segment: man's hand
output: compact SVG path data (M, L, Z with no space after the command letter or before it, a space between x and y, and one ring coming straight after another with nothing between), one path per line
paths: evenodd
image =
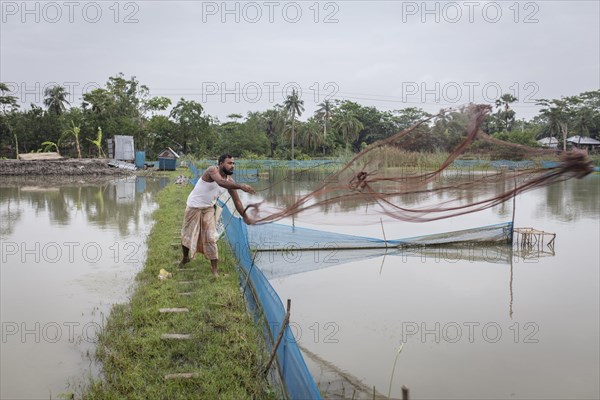
M255 190L250 186L246 184L240 184L240 189L247 193L254 194L256 194Z
M250 217L246 214L243 216L243 220L247 225L251 225L254 224L255 220Z

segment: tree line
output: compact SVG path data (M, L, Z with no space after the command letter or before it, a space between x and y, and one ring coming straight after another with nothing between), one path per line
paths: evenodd
M66 89L58 85L45 89L43 107L33 104L23 111L6 84L0 82L0 150L3 157L13 158L20 152L55 151L70 157L105 157L107 139L119 134L133 136L137 149L145 150L147 159L152 159L167 146L182 154L189 154L195 157L211 157L226 152L242 158L259 158L298 159L314 157L333 157L350 152L356 152L378 140L384 139L431 115L419 108L411 107L390 111L383 111L345 99L330 99L318 104L317 110L304 121L300 120L305 110L303 101L295 90L282 102L265 111L250 111L247 115L231 114L222 122L208 114L201 103L181 98L174 106L168 97L151 97L149 88L133 77L128 79L122 73L108 78L105 86L83 94L81 105L69 104ZM540 112L532 120L518 119L511 105L519 100L510 94L504 94L493 104L494 110L484 122L484 131L504 141L537 146L537 139L550 136L557 137L566 147L566 138L574 134L600 139L600 89L558 99L539 99ZM462 138L468 118L460 109L434 119L431 123L420 126L418 138L411 142L409 150L425 152L451 151Z

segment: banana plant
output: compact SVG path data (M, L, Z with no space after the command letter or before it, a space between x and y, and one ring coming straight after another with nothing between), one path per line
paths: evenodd
M57 143L50 141L44 141L41 145L42 147L38 152L40 151L47 152L51 151L53 147L55 149L56 153L60 155L60 153L59 148Z
M97 136L96 140L86 139L95 145L98 151L98 157L100 158L101 156L105 157L105 154L102 147L102 131L101 127L98 127Z
M79 141L80 128L79 126L75 126L74 122L70 121L72 126L70 129L64 131L63 135L72 135L75 137L76 151L77 149L78 158L81 159L81 153Z

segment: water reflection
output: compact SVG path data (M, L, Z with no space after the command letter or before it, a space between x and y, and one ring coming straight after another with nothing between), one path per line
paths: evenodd
M4 181L0 186L0 218L3 222L1 230L3 236L11 234L21 218L25 208L37 216L48 216L48 223L57 225L68 226L77 215L81 214L89 224L100 227L117 226L121 235L128 235L139 228L141 205L149 201L157 190L161 189L169 183L169 178L165 177L151 178L134 176L125 178L105 180L91 184L83 182L75 185L71 183L58 186L49 186L48 181L42 181L36 178L14 181Z
M540 199L539 208L535 213L559 218L564 221L575 221L580 218L596 215L600 206L600 174L593 174L583 179L591 184L581 184L579 180L573 179L534 189L534 197ZM492 198L511 189L515 183L501 176L490 175L476 191L471 187L462 187L461 183L469 182L470 177L460 174L456 176L444 176L428 184L427 189L433 189L443 186L452 186L449 190L429 192L410 193L394 197L390 200L397 206L409 208L420 208L452 201L457 205L463 206L487 198ZM255 185L261 196L269 205L281 209L288 208L296 202L299 197L309 193L331 178L331 170L316 170L302 171L300 176L289 171L275 169L270 171L266 178ZM344 213L357 212L368 213L374 202L368 194L336 202L320 204L314 212L324 215L340 212ZM509 219L513 211L512 202L506 201L494 207L494 215ZM338 194L331 192L317 196L317 201L327 200ZM372 211L380 211L380 208L374 207ZM401 183L394 183L401 189ZM379 183L384 186L390 183Z
M291 263L272 263L273 284L282 298L293 298L296 309L293 315L296 329L303 328L302 346L359 378L367 387L388 388L390 356L398 346L403 327L415 322L430 329L440 320L443 326L492 323L502 327L505 335L498 344L482 341L480 334L473 343L464 337L456 343L423 341L415 334L400 358L398 367L402 377L394 382L408 384L419 397L508 398L512 393L529 398L567 397L598 398L598 222L600 215L600 176L596 174L579 181L567 181L518 196L516 226L531 226L557 233L556 252L513 249L513 256L485 254L483 259L464 260L465 253L410 254L405 257L385 253L320 268L319 264L339 259L327 250L309 255L312 263L291 265L297 273L280 270ZM85 183L52 184L43 180L3 181L0 187L0 231L2 242L1 317L4 329L19 329L2 343L1 398L46 398L64 391L64 380L90 370L89 359L81 356L94 345L83 340L78 346L65 334L58 342L35 341L35 334L21 336L22 327L33 332L36 322L43 328L76 326L79 336L86 323L100 324L112 301L121 301L143 259L130 263L114 258L114 245L141 244L150 227L154 195L169 179L138 178ZM7 243L35 249L34 243L82 241L98 243L108 256L97 262L62 259L58 262L21 253L7 254ZM321 172L271 188L277 176L252 186L267 189L260 193L278 206L290 205L297 193L310 191L328 175ZM339 218L352 225L366 204L358 202L340 205L327 204L318 210L319 222L331 223L339 232ZM473 226L489 225L491 216L505 221L512 212L512 202L493 207L485 217L463 216ZM399 238L431 233L431 229L403 223L385 227L388 237ZM524 341L527 322L539 327L537 346ZM367 226L357 226L343 231L352 234L374 236ZM453 222L441 221L432 226L437 232L457 229ZM431 200L424 194L403 199L407 204L418 205ZM472 201L478 195L457 189L456 195ZM496 191L507 190L501 183L497 183ZM330 327L338 329L332 337Z
M590 185L582 185L579 181L571 180L557 183L557 184L544 188L545 196L544 201L539 203L539 207L537 212L539 216L544 216L558 219L564 222L577 221L582 218L597 216L600 208L600 174L595 174L585 179L591 183Z
M399 264L405 263L410 259L419 261L423 263L431 262L435 263L444 262L452 263L465 262L471 263L478 262L507 265L512 261L513 250L510 244L485 244L471 245L467 244L424 246L412 246L408 247L396 246L387 248L350 250L336 247L335 243L328 243L312 250L297 251L292 247L287 249L260 251L255 255L255 261L267 279L275 279L303 273L335 267L354 262L375 259L381 259L379 274L383 273L384 268L393 268Z
M580 180L571 180L517 195L515 227L531 227L556 234L555 247L511 247L494 263L485 258L465 260L464 254L448 252L436 258L436 254L416 254L405 259L386 253L329 266L316 265L314 253L305 267L299 257L289 253L287 263L273 263L271 283L281 298L291 298L296 305L292 320L300 345L345 374L354 376L367 387L387 392L394 352L402 341L407 343L397 365L399 373L391 393L399 397L401 384L407 384L416 398L599 398L598 377L600 365L599 320L599 266L600 175L595 174ZM461 217L473 226L487 225L493 217L506 220L513 212L512 202L506 202L481 215L472 214ZM343 233L371 236L366 226L354 228L336 226L336 219L355 221L361 204L331 218L321 215L321 219ZM429 233L451 230L457 221L443 220L429 226ZM418 224L399 224L386 226L387 237L406 237L404 233L390 234L391 228L414 230ZM319 376L323 366L311 363L312 375ZM428 200L425 195L410 199L419 202ZM323 261L327 253L315 257ZM373 398L367 394L355 398Z
M156 207L154 195L169 182L169 178L138 177L99 179L88 181L73 178L67 181L53 179L3 179L0 185L1 259L0 300L2 328L1 388L0 398L56 398L59 393L75 389L88 374L98 374L97 367L91 361L98 332L113 303L126 300L135 275L141 268L146 254L145 238L152 225L151 214Z

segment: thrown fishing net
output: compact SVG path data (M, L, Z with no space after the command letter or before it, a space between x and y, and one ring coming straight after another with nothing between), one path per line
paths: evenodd
M581 151L560 152L560 161L549 166L529 161L522 164L508 161L501 162L490 160L493 168L473 170L467 179L451 179L457 170L451 167L464 154L507 155L529 158L557 157L557 151L509 143L493 138L480 129L491 109L490 105L470 105L458 110L443 110L438 114L422 120L411 127L385 139L373 143L357 154L338 171L330 175L314 189L296 196L289 196L283 206L262 203L250 204L246 209L258 225L316 211L343 209L346 203L361 204L372 209L377 214L398 220L412 222L427 222L482 211L504 202L522 192L571 178L582 178L593 171L593 165ZM466 131L458 144L438 167L428 171L408 171L388 166L401 165L401 160L390 160L390 154L402 155L401 150L413 148L419 141L426 125L457 112L468 118ZM353 225L363 221L352 220Z
M224 207L220 225L243 271L244 287L243 293L265 321L268 349L272 350L273 340L284 326L287 337L293 338L293 334L285 323L285 313L280 298L267 280L343 264L366 258L376 258L389 256L401 260L407 257L476 261L507 265L512 259L512 221L495 224L477 222L475 227L440 233L429 232L400 239L378 239L368 235L360 236L340 232L340 226L347 224L358 226L380 222L383 217L394 220L421 223L460 216L462 219L505 202L519 193L573 177L582 178L594 169L583 153L573 152L561 154L561 161L548 168L535 162L519 162L490 159L491 170L474 169L467 177L456 175L456 163L467 150L470 154L495 153L517 155L522 159L531 156L555 156L555 151L531 148L498 141L482 132L481 125L490 110L490 106L471 106L459 111L469 117L466 132L452 152L435 168L423 171L398 169L399 161L389 156L396 151L414 148L422 138L424 126L437 118L442 118L452 110L444 111L386 139L373 143L336 171L325 176L312 189L305 179L291 182L285 179L270 181L269 186L258 190L263 202L249 205L246 210L256 222L248 226L231 211L231 202L225 199L220 205ZM276 350L278 371L272 375L279 379L289 398L320 398L318 390L305 364L295 340L290 340ZM296 226L300 219L310 214L334 226L334 231ZM356 205L367 212L358 214ZM330 213L334 218L325 218Z

